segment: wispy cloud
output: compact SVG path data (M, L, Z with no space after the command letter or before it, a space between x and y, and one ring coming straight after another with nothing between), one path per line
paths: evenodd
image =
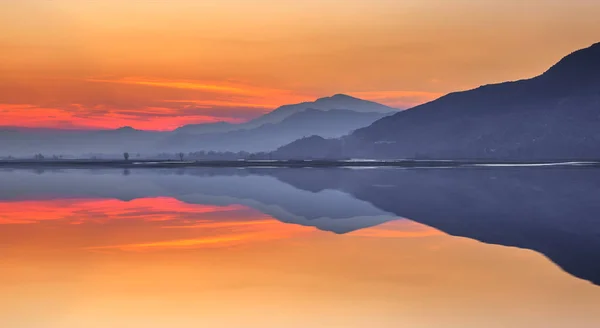
M251 90L242 87L238 87L221 83L222 84L214 83L216 82L211 83L196 81L159 80L146 79L140 78L103 79L92 79L94 78L85 80L88 82L107 83L112 83L156 87L180 89L201 90L216 92L220 92L240 94L253 94Z

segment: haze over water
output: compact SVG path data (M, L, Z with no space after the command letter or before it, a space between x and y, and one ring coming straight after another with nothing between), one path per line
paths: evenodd
M598 174L595 169L537 169L496 168L492 169L365 169L260 169L112 170L0 171L0 217L0 326L9 328L150 327L599 327L600 238L597 218L600 213Z

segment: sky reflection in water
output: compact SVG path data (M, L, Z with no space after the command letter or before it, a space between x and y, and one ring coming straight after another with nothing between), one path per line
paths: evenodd
M33 328L126 327L468 327L597 327L600 323L597 307L600 302L600 288L566 273L542 255L529 250L486 244L470 239L450 236L436 229L402 218L342 234L319 230L313 226L285 223L250 206L238 204L193 204L171 197L159 196L124 199L91 197L50 198L38 196L0 201L0 326Z

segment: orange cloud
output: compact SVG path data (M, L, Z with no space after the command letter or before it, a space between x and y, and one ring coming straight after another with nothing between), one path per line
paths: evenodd
M136 85L180 89L203 90L215 92L221 92L239 94L252 94L251 90L242 87L238 87L222 84L210 83L206 83L195 81L180 81L158 80L154 80L138 78L125 78L121 79L112 80L108 79L91 79L85 80L89 82L112 83Z
M126 78L107 79L96 78L86 79L85 82L97 83L116 84L143 87L153 90L159 89L171 89L186 92L201 92L197 95L202 95L206 99L198 98L191 98L193 103L200 103L209 106L234 106L256 108L272 108L291 103L309 100L315 95L304 93L298 90L291 90L269 87L258 86L251 83L234 82L226 81L192 80L154 79L138 77L124 77ZM175 98L171 100L160 99L160 101L167 102L186 102L185 98ZM182 93L174 93L180 95Z
M194 105L195 107L210 108L215 106L251 108L257 108L265 111L266 112L270 111L275 105L268 103L249 103L232 101L220 100L212 100L190 99L179 99L177 100L165 100L164 103L179 103L183 104Z

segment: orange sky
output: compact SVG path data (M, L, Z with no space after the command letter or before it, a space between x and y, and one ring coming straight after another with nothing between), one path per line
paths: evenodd
M403 108L435 98L445 93L495 82L530 77L540 73L569 52L600 41L599 29L600 2L583 0L496 0L480 1L458 0L309 0L303 1L281 0L187 0L153 1L8 0L0 3L0 125L39 126L73 128L114 128L127 125L143 129L167 130L189 123L220 121L240 122L257 116L283 104L305 101L338 93L345 93Z

